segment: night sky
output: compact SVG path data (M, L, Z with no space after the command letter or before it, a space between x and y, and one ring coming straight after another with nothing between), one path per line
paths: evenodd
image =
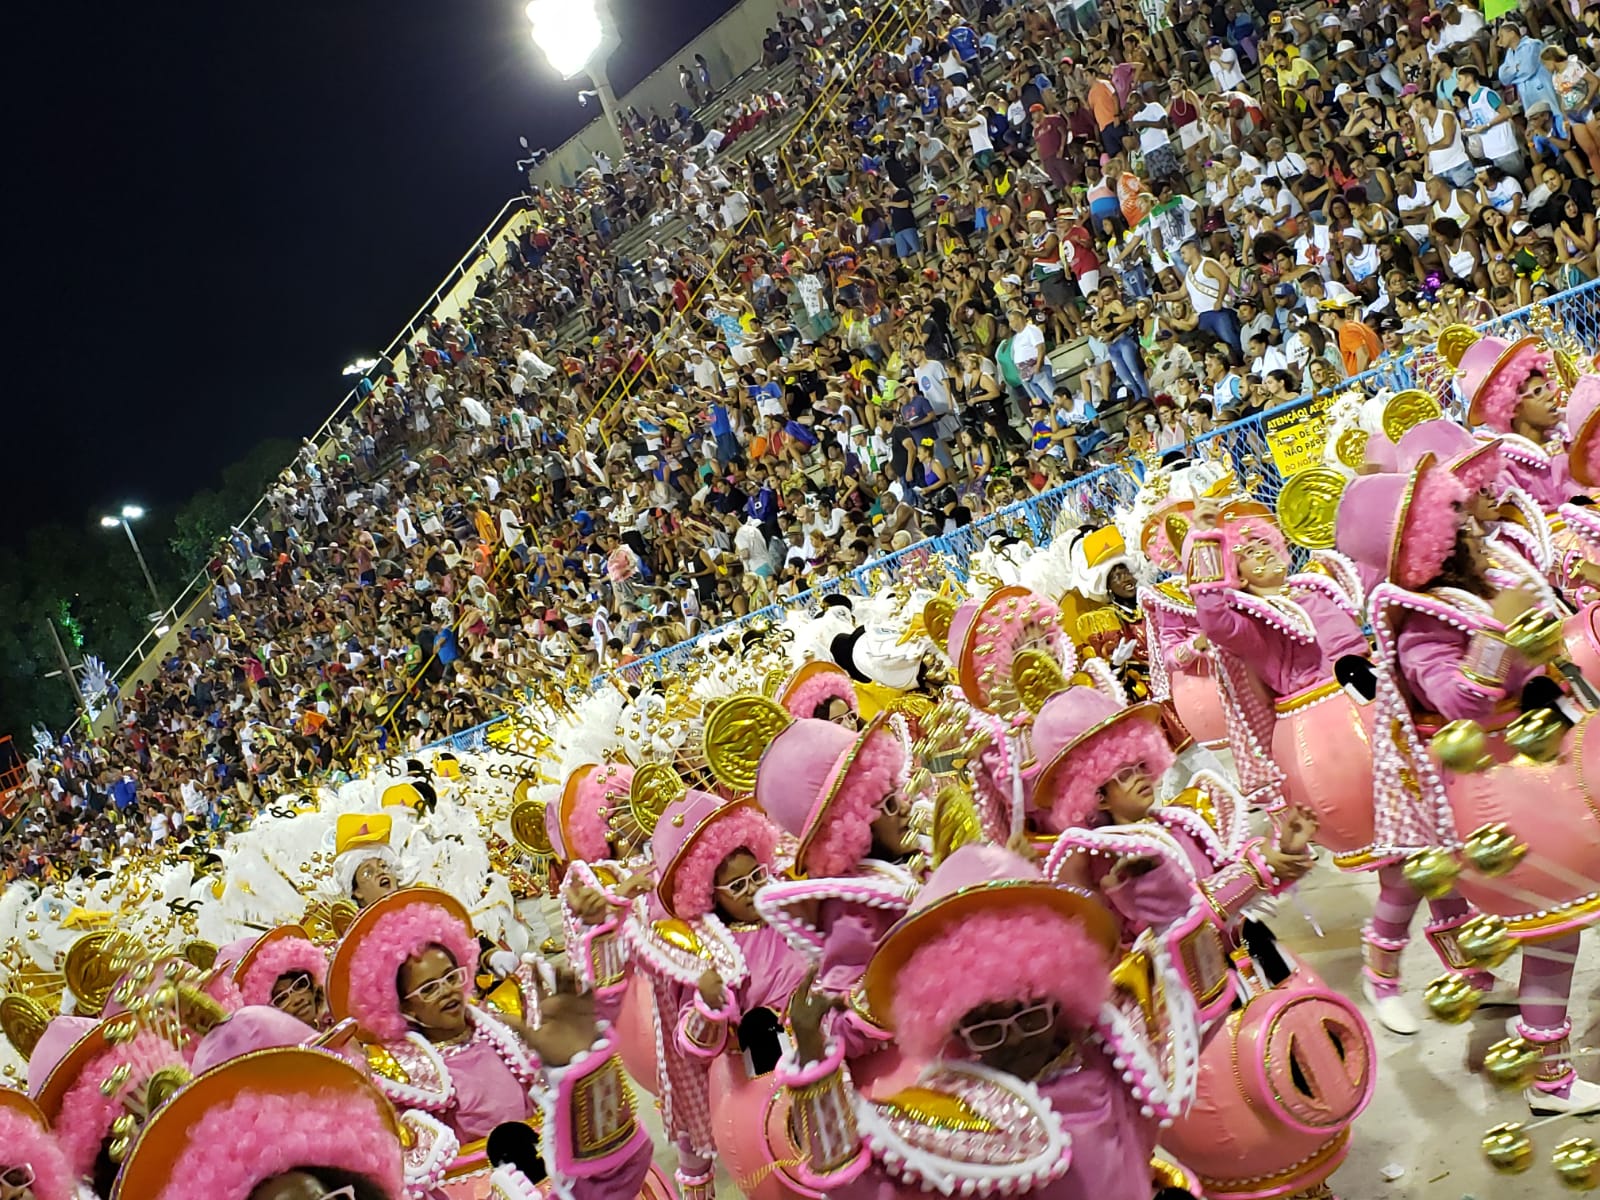
M7 372L7 467L2 488L7 539L35 522L125 502L180 502L264 437L309 435L349 387L340 366L383 349L517 186L518 135L553 148L587 121L575 93L586 81L561 82L533 46L522 0L303 0L253 4L164 2L24 5L10 12L10 286L17 301ZM731 6L733 0L611 0L623 39L609 72L620 95Z

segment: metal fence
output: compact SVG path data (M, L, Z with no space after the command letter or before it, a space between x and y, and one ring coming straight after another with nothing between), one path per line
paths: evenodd
M815 612L829 593L865 595L904 578L934 582L944 574L963 584L967 580L969 559L994 533L1010 533L1040 546L1048 543L1063 512L1082 518L1096 514L1109 517L1131 504L1140 485L1139 475L1126 463L1096 469L1063 486L987 515L952 533L931 538L874 561L808 591L630 663L600 678L625 685L646 682L685 670L709 646L737 634L753 621L777 621L790 609ZM1282 481L1268 436L1269 427L1279 427L1320 399L1309 393L1281 407L1213 430L1192 443L1191 453L1227 460L1253 496L1269 504L1275 503ZM1509 313L1480 326L1482 333L1513 338L1532 332L1535 309L1541 307L1590 354L1600 353L1600 280L1558 294L1539 305ZM1447 364L1440 362L1429 348L1387 358L1369 371L1342 381L1333 393L1421 387L1437 394L1446 409L1459 416L1464 406ZM479 745L491 722L435 743L464 749Z

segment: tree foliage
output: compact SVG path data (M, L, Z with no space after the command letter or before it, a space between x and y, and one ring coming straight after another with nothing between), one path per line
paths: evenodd
M25 748L31 724L42 722L57 734L72 722L75 708L68 682L48 674L61 668L46 624L52 620L74 665L86 654L98 655L114 671L147 631L153 603L131 547L120 530L101 528L98 511L33 528L17 544L0 548L0 733L12 733ZM208 562L219 538L246 515L294 454L295 443L281 439L262 442L243 458L222 470L217 487L200 490L179 506L150 509L135 529L164 603L170 603ZM74 647L71 629L61 623L65 613L82 633L82 648Z

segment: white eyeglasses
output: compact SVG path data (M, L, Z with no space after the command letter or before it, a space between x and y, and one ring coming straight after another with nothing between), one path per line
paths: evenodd
M26 1163L0 1172L0 1187L7 1189L7 1194L19 1194L22 1190L30 1188L35 1181L35 1174L33 1168Z
M880 805L880 811L882 815L896 817L909 815L914 807L911 798L897 792L886 796Z
M322 1200L357 1200L355 1185L349 1184L323 1194Z
M717 886L717 890L727 893L731 898L742 899L751 896L769 881L770 873L764 865L759 864L746 875Z
M1056 1023L1057 1005L1054 1000L1047 1000L1023 1009L1011 1016L978 1022L957 1028L957 1035L972 1053L981 1053L995 1049L1004 1044L1013 1030L1024 1037L1034 1037L1046 1032Z
M272 993L272 998L275 1002L287 1000L291 997L308 991L313 987L313 982L310 976L304 973L297 973L289 983L280 985L275 984Z
M403 999L419 999L426 1003L431 1003L456 992L461 992L471 973L464 967L458 967L445 975L424 983L405 995Z

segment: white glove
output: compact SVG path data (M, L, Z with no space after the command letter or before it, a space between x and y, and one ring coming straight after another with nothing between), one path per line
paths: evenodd
M1133 655L1137 643L1132 638L1124 638L1114 649L1110 656L1110 661L1113 666L1119 667L1125 664Z
M509 950L500 949L492 952L488 958L488 965L497 978L503 979L517 970L520 964L520 958Z

